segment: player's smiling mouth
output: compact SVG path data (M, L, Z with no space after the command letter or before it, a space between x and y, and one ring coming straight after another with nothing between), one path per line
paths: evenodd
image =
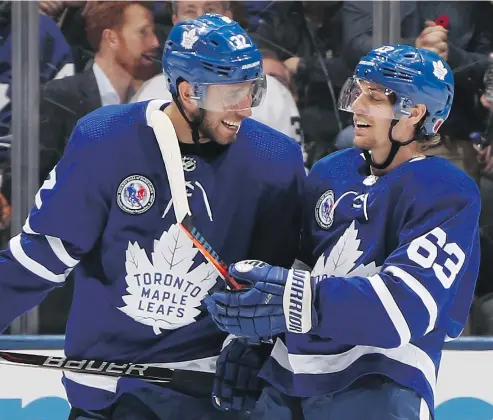
M354 125L358 128L367 128L371 127L371 125L365 121L355 119L354 121Z
M236 132L239 128L241 123L239 122L235 122L227 120L223 120L221 121L224 126L230 130L232 130Z

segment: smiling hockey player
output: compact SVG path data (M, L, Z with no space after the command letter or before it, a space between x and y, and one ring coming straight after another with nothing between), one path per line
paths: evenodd
M454 95L453 77L450 67L434 53L408 46L383 46L362 58L340 95L340 109L354 113L354 148L328 156L315 165L308 177L305 196L306 207L301 258L313 270L286 269L259 262L242 261L231 266L230 273L239 280L252 285L251 289L240 293L218 292L205 299L208 308L219 327L238 336L263 337L286 332L285 341L278 340L260 375L269 382L257 405L257 419L291 418L290 406L300 404L305 420L389 420L393 419L422 420L432 418L437 377L444 342L459 335L464 327L473 295L479 264L478 220L480 211L479 191L473 180L442 158L425 156L423 146L430 142L449 113Z
M71 270L75 275L75 291L66 333L65 352L68 358L104 360L125 363L159 363L176 370L172 381L160 386L133 379L65 372L64 383L72 409L70 419L151 419L207 420L236 419L243 414L234 412L241 397L216 373L220 386L216 388L214 403L229 412L216 410L211 401L215 364L227 334L217 328L205 309L201 311L201 300L219 280L214 267L204 259L176 222L165 168L155 136L148 119L152 112L160 109L168 115L180 140L189 202L197 227L223 260L229 263L247 258L263 259L275 265L290 267L299 249L302 191L305 175L300 147L291 139L249 118L252 107L260 103L265 89L260 52L237 23L218 15L206 15L194 20L179 22L171 31L164 50L163 66L174 100L171 104L158 101L103 107L81 119L74 130L64 155L36 196L35 205L20 234L11 239L9 246L0 256L0 330L4 330L15 318L40 302L52 288L62 285ZM246 351L237 340L224 348L240 358L248 355L257 363L253 349ZM227 399L235 396L235 405ZM245 365L240 372L248 373Z

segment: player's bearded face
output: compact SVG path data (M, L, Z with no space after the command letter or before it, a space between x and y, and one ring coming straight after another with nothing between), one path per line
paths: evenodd
M383 88L377 84L364 82L358 94L352 105L354 128L354 142L355 146L368 150L372 150L390 147L389 136L390 125L393 118L393 105L392 101L393 97Z
M236 136L241 126L241 122L252 114L251 109L252 102L251 91L252 82L247 82L233 85L218 85L210 86L207 92L207 98L206 103L210 104L204 112L204 118L200 127L201 135L223 145L231 144L236 140Z

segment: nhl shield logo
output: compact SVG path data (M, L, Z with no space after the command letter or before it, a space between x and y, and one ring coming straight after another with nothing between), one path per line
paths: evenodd
M121 182L117 191L117 202L119 207L124 211L131 214L141 214L147 211L153 204L155 200L155 188L150 180L144 176L140 175L133 175L126 178Z
M332 190L328 190L320 197L316 205L315 210L315 216L316 220L320 227L324 229L328 229L332 226L334 218L333 209L335 200L334 199L334 194Z
M182 159L183 170L187 172L191 172L195 170L197 166L197 163L195 158L190 156L183 156Z

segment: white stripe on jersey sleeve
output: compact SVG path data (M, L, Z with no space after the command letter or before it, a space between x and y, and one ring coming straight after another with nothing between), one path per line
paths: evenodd
M56 237L45 235L41 235L33 230L30 225L28 216L22 230L27 234L45 236L46 239L57 258L65 265L69 268L75 267L79 262L79 260L74 259L67 251L64 246L62 240Z
M435 393L437 377L435 371L435 366L431 358L421 349L413 344L409 343L397 348L386 349L378 347L358 345L343 353L337 354L290 354L285 344L278 338L271 353L271 357L277 361L281 367L295 374L309 374L313 375L334 374L341 372L350 367L353 363L357 364L359 359L365 355L376 354L380 354L386 357L412 367L421 371L429 384L433 393Z
M33 230L30 226L29 215L26 219L25 223L23 227L23 231L28 234L39 235L38 233Z
M429 324L424 334L430 333L429 332L434 329L438 314L438 308L436 303L430 292L414 277L405 271L398 267L394 266L388 266L384 271L399 278L421 299L429 314Z
M372 286L375 292L379 298L382 304L394 326L400 338L400 347L410 342L411 338L411 332L403 314L395 301L393 296L380 276L377 274L368 278L369 282Z
M431 417L429 408L425 400L423 399L421 399L420 407L419 420L431 420Z
M79 261L71 257L65 248L62 242L59 238L46 235L46 238L49 244L53 251L60 261L68 267L71 268L75 267Z
M38 191L35 197L35 204L38 209L41 209L42 205L42 201L41 194L43 190L52 190L54 187L56 183L57 174L56 173L56 166L55 166L50 173Z
M61 283L64 282L68 273L60 274L56 274L50 271L45 267L39 263L29 257L24 251L21 244L21 233L11 239L9 243L11 252L15 259L25 268L34 274L46 280L57 283Z
M457 335L459 336L453 337L452 337L447 334L445 337L445 342L450 342L455 340L459 338L463 331L462 329L461 332Z

